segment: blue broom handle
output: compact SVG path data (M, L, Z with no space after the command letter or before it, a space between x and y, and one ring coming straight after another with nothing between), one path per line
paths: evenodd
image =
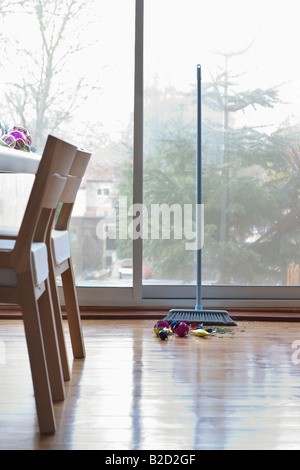
M197 166L197 172L196 170L197 178L196 201L197 206L196 216L197 258L197 287L196 306L196 310L202 310L202 297L201 293L202 283L202 250L200 245L201 241L201 233L202 229L201 225L203 222L200 217L200 206L202 203L202 135L202 131L201 126L202 122L201 103L201 65L198 64L197 67Z

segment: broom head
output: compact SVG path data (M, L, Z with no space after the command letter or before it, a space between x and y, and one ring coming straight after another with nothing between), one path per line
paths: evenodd
M189 323L197 323L205 325L214 325L218 326L220 325L233 326L237 326L235 322L231 319L227 311L215 310L204 310L182 309L173 309L168 312L168 315L163 320L170 323L174 321Z

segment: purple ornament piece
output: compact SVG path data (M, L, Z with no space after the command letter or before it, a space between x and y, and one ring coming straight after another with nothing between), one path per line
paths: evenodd
M174 331L178 336L182 337L186 336L189 332L189 327L186 323L182 322L181 322L177 325L175 325Z
M29 132L25 127L21 126L14 126L12 129L12 131L17 131L21 133L22 133L25 138L26 142L30 147L32 143L32 139L31 136Z
M165 321L161 321L157 323L156 326L157 329L164 328L169 328L169 323Z
M6 145L12 148L15 148L16 142L16 138L15 140L14 136L10 135L11 134L7 135L8 134L4 135L1 139Z
M16 140L20 139L24 141L26 144L26 138L24 134L19 131L11 131L13 132L8 132L9 135L13 135L14 136Z
M16 139L16 141L15 148L19 150L22 150L26 144L26 142L24 142L24 140L20 138Z

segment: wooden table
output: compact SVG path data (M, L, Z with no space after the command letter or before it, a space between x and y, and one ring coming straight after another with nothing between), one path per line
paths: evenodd
M19 173L36 174L39 165L40 159L40 155L30 152L25 152L18 150L7 148L3 146L0 146L0 173Z

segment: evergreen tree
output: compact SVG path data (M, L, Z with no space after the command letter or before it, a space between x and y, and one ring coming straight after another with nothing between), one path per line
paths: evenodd
M230 71L231 60L246 50L223 54L223 67L218 75L202 85L203 113L202 133L203 137L203 201L205 209L205 235L203 253L203 281L216 280L222 284L263 284L285 283L286 271L290 262L297 262L298 250L292 250L296 236L285 222L287 215L295 213L295 222L299 205L299 186L300 150L297 146L299 130L285 125L271 133L258 126L238 126L240 112L246 114L249 109L272 108L281 104L278 87L238 91L238 75L233 75ZM167 119L165 110L164 120L160 122L157 116L151 122L151 142L146 132L144 167L144 204L194 204L196 187L196 124L190 118L191 112L187 111L196 90L188 97L178 93L177 104L185 113L178 113L174 119ZM195 253L185 249L185 240L154 240L150 238L144 242L144 255L152 263L154 275L161 279L178 279L189 282L195 279ZM124 195L132 185L125 176L121 189ZM164 94L160 93L160 107L164 107ZM146 129L151 117L146 111ZM277 227L286 227L284 234ZM132 175L132 171L127 168L127 176ZM125 248L123 241L119 246Z
M276 274L282 271L277 263L272 260L271 245L269 247L245 242L256 232L259 237L280 220L291 203L286 184L289 179L285 157L287 149L298 136L294 129L277 130L273 133L269 134L256 127L236 127L238 112L246 113L248 108L271 108L281 103L277 87L264 90L260 88L251 90L237 92L236 76L230 74L230 59L246 51L223 54L224 66L220 74L210 83L205 85L204 96L204 104L222 114L222 123L212 123L212 129L204 135L205 141L212 139L214 135L223 139L222 158L217 165L212 166L208 158L204 172L204 198L206 222L215 226L216 239L214 263L219 265L219 283L226 284L233 282L249 284L265 282L271 276L272 281L278 281Z

